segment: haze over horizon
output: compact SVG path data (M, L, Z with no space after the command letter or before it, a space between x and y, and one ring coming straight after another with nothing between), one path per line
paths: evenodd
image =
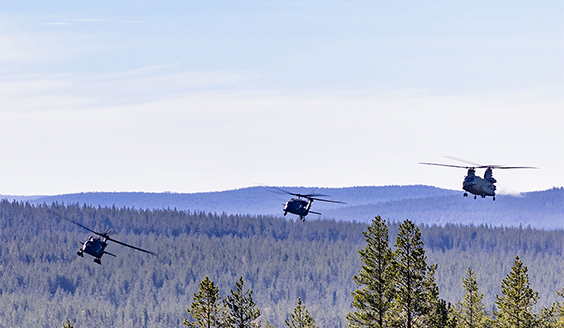
M221 190L205 191L183 192L179 192L166 190L164 191L126 191L128 190L120 191L82 191L69 193L51 194L18 195L16 194L0 194L0 196L14 196L17 200L20 196L23 200L31 197L58 196L78 194L98 193L103 194L122 193L126 194L129 193L152 194L196 194L219 193L243 190L251 188L262 187L261 186L254 186L245 186L238 188L234 188ZM433 187L451 191L460 191L461 195L464 191L460 188L456 189L445 188L429 185L392 185L370 186L351 186L335 187L313 186L272 186L274 187L290 189L298 188L315 190L320 189L351 189L359 187L361 188L366 187L399 187L422 186ZM545 189L522 192L507 190L496 191L497 196L519 196L523 194L530 193L541 192L555 189L556 188L564 188L561 186L555 186Z
M564 2L553 0L532 2L518 1L409 2L315 1L286 2L228 1L206 2L162 1L84 3L65 0L47 4L32 1L0 2L0 195L53 195L86 192L204 192L236 189L258 185L337 187L422 184L460 191L465 169L423 166L417 162L458 163L442 156L454 156L485 165L534 166L539 170L494 170L499 194L546 190L564 185Z

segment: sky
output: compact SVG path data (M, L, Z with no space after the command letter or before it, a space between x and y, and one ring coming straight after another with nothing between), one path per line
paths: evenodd
M118 1L0 1L0 195L50 195L83 192L202 192L227 190L259 185L337 187L423 184L460 190L465 169L418 165L422 162L461 164L446 155L485 165L536 166L537 170L494 170L499 192L512 194L564 186L564 3L559 1Z

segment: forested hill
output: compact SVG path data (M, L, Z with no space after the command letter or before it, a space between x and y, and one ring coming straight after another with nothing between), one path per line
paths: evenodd
M97 192L81 193L47 196L0 196L9 200L27 201L33 204L50 204L54 202L69 204L85 204L94 206L109 207L114 206L141 209L170 209L197 211L212 213L245 214L258 215L281 215L283 203L293 196L264 187L258 186L224 191L196 193L173 193L169 192L159 193L129 192ZM373 204L390 201L458 194L456 191L421 185L411 186L379 186L340 188L280 187L292 193L308 194L312 193L330 195L325 198L346 202L349 206ZM335 203L315 203L316 208L328 209L343 206Z
M494 202L491 197L484 199L463 198L462 191L443 189L430 186L416 185L412 186L395 186L330 188L282 187L292 193L316 193L330 195L330 199L346 202L345 205L332 203L314 202L312 209L323 213L323 218L350 221L369 222L377 212L388 220L399 221L409 218L416 218L416 223L436 224L443 225L447 223L479 224L484 223L500 226L528 226L546 229L564 228L564 188L555 188L544 191L525 193L519 196L499 195ZM286 194L273 192L265 187L251 187L241 189L217 192L183 194L179 193L157 193L125 192L114 193L102 192L30 197L0 196L9 200L27 201L31 204L51 204L55 202L61 204L85 204L93 206L144 209L171 209L233 214L266 215L281 216L284 203L292 196ZM311 215L307 219L313 219L316 215Z
M75 205L33 206L28 203L0 201L0 327L60 327L68 318L78 327L180 327L201 281L207 276L216 283L222 296L226 295L240 277L244 278L246 287L251 289L263 319L283 328L299 296L321 327L345 327L345 316L351 309L351 293L356 287L352 278L358 271L361 264L358 251L366 246L362 234L367 228L367 224L325 220L293 221L273 217L218 214L169 210L139 210L111 207L102 208ZM539 302L535 311L556 301L556 292L564 285L564 230L545 231L526 228L505 228L486 226L464 226L448 224L444 226L420 226L429 264L438 263L436 278L441 298L453 303L461 299L464 290L461 284L469 266L476 274L480 290L485 294L484 302L490 315L502 280L510 272L516 253L528 268L532 287L539 292ZM158 253L156 257L110 243L107 250L118 257L104 256L101 265L94 264L89 256L77 257L78 241L87 238L91 233L54 215L51 211L59 213L97 231L112 229L112 238ZM390 223L390 243L394 244L398 229L398 223Z
M519 196L498 196L494 202L491 198L483 199L463 198L460 194L434 197L383 202L376 204L352 206L327 210L323 213L325 217L340 219L354 218L359 221L368 222L373 218L373 213L377 213L388 220L397 221L414 218L416 223L443 225L447 223L454 223L466 225L472 224L476 225L485 224L496 226L529 226L541 229L564 229L564 188L555 188L545 191L525 193Z

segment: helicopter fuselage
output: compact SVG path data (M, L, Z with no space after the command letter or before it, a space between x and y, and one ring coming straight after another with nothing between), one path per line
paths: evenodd
M469 192L474 195L475 200L477 195L483 198L487 196L491 196L495 202L495 192L496 188L495 184L497 181L493 176L493 169L536 169L536 167L526 166L516 166L494 165L482 165L451 157L450 158L470 164L475 165L471 167L466 166L446 164L423 162L419 162L419 164L448 167L461 168L466 168L468 172L464 179L462 187L465 192L463 196L467 197ZM475 175L475 168L485 168L486 170L483 178Z
M77 255L83 257L84 253L88 254L94 257L94 262L101 265L101 258L104 254L108 254L115 257L115 255L104 251L107 245L106 241L102 239L91 236L83 243L80 249L77 253Z
M93 261L98 264L101 264L101 257L105 254L115 257L117 256L104 250L108 246L107 241L111 241L130 248L153 255L157 256L157 254L138 247L133 246L117 240L113 239L109 236L111 229L103 233L95 231L89 228L54 211L48 210L48 211L57 216L95 234L100 237L90 236L85 242L81 242L81 248L77 251L77 255L83 258L85 253L94 257Z
M284 216L288 213L290 213L298 215L303 221L306 215L310 212L311 203L314 201L312 200L308 200L308 201L301 199L297 198L293 198L287 202L286 203L284 207Z
M310 209L313 202L315 200L323 202L338 203L343 203L343 202L324 199L316 197L326 196L328 195L316 194L313 193L309 194L301 194L289 192L279 188L273 187L269 187L269 189L288 194L298 197L297 198L293 198L284 204L284 208L283 212L285 217L288 212L299 216L301 220L305 222L305 217L310 213L321 215L321 213L312 211Z
M487 169L485 175L484 173L484 178L475 175L475 169L469 169L467 174L463 182L463 190L464 190L474 195L484 197L489 196L494 197L495 201L495 193L496 187L494 183L498 181L493 178L491 169Z

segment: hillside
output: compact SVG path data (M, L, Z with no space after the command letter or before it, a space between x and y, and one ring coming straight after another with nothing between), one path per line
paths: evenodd
M49 213L50 206L35 206L16 202L0 201L0 327L57 327L70 318L77 326L154 327L180 326L200 282L207 274L220 288L220 294L226 295L240 276L244 277L246 287L251 289L264 318L281 328L299 296L322 327L345 327L345 314L351 309L351 291L355 289L352 277L360 267L358 251L365 246L362 231L366 230L365 223L322 220L310 220L304 223L274 217L218 214L169 210L134 210L125 208L80 206L56 206L52 209L98 231L112 228L114 238L158 253L158 258L110 243L107 250L116 254L117 258L105 256L101 266L93 263L90 257L77 257L78 241L86 239L91 233ZM480 288L486 295L484 300L490 313L502 279L509 273L515 254L519 255L529 270L532 287L540 292L539 306L547 306L556 299L555 291L564 285L564 230L545 231L527 228L500 228L489 226L464 226L448 224L443 226L420 226L429 264L438 263L437 280L442 298L455 303L462 295L461 280L469 266L475 271ZM398 228L397 224L390 224L390 240L393 245Z
M418 223L443 225L447 223L478 224L486 223L497 226L530 226L535 228L550 229L564 228L564 188L555 188L544 191L525 193L519 196L499 195L494 202L491 198L482 199L464 198L461 191L456 191L427 186L399 186L328 188L282 187L286 190L296 193L318 193L330 195L330 199L344 201L345 205L332 203L314 202L312 209L323 213L323 218L347 221L369 222L376 212L390 221L410 219ZM93 206L144 209L173 209L216 213L282 216L283 204L292 196L274 192L263 187L250 187L241 189L217 192L184 194L176 193L134 193L130 192L110 193L84 193L49 196L22 197L12 196L0 196L2 198L26 201L32 204L85 204ZM316 219L317 215L309 215L308 220Z
M256 186L234 190L198 193L179 193L105 192L80 193L49 196L0 196L1 199L28 201L32 204L50 204L54 202L69 204L75 203L106 207L114 206L141 209L158 209L175 208L179 210L201 211L211 213L245 214L258 215L281 215L283 205L292 196L263 187ZM428 186L410 186L355 187L345 188L281 187L289 192L305 194L312 193L329 195L331 199L342 201L351 206L373 204L382 202L435 196L452 195L455 191ZM316 202L315 206L319 209L329 209L341 206L333 203Z
M453 195L391 201L376 204L352 206L327 210L323 213L325 217L341 220L347 220L354 219L363 222L370 222L374 213L379 213L382 217L392 221L401 221L409 219L417 223L433 225L443 225L449 223L454 223L466 225L472 224L477 225L486 224L496 226L529 226L542 229L564 229L564 188L555 188L545 191L526 193L519 196L499 195L494 202L491 198L483 199L464 198L459 194Z

